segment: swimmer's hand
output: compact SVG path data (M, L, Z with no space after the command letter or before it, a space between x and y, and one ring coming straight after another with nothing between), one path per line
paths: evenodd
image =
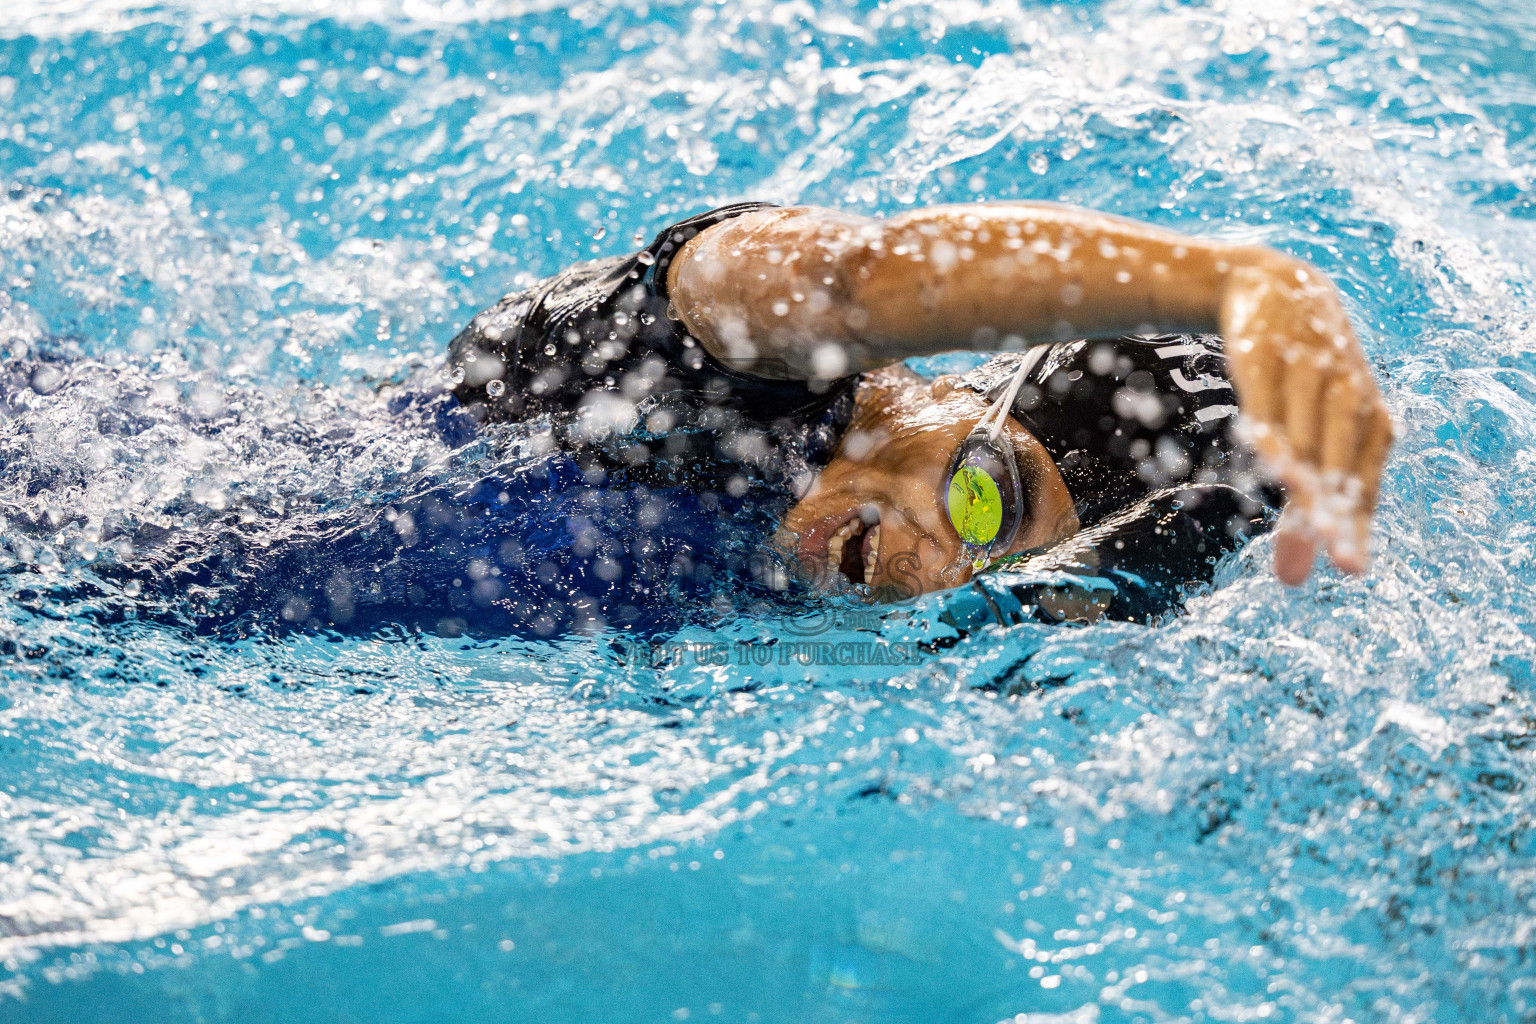
M1309 577L1319 547L1325 548L1333 564L1347 573L1363 573L1368 566L1370 525L1375 509L1383 466L1393 438L1391 418L1332 284L1319 272L1300 261L1270 251L1247 249L1235 260L1224 293L1219 321L1248 439L1287 489L1287 504L1276 532L1275 571L1283 582L1297 586Z

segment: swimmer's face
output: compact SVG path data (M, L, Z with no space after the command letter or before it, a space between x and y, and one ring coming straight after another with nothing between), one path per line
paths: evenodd
M985 399L968 389L955 389L952 376L929 382L900 367L865 376L860 386L853 421L833 457L783 523L779 542L793 551L799 570L810 579L836 583L838 573L851 583L866 584L878 600L897 600L962 584L970 579L973 569L947 513L945 501L949 469L954 453L987 409ZM994 558L1054 542L1077 532L1078 523L1070 497L1055 465L1040 444L1011 417L1004 426L1021 458L1021 477L1028 481L1021 526L1009 552L993 552Z

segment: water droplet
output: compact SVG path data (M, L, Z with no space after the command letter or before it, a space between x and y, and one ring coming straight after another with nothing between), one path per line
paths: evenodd
M1045 154L1037 152L1031 155L1027 161L1029 169L1034 173L1038 175L1043 175L1049 167L1049 160Z
M33 390L42 395L50 395L60 388L65 378L64 371L58 367L50 364L44 364L35 368L32 373L30 383Z
M493 379L486 384L486 388L487 394L493 397L499 397L505 393L506 389L505 383L499 379Z
M717 167L719 157L718 150L710 140L699 138L686 138L679 141L678 148L678 156L690 174L701 176L710 174Z

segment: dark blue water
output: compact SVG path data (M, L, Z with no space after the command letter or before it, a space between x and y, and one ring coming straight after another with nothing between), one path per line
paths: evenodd
M1536 302L1536 17L1523 2L1177 2L575 5L404 2L112 3L11 3L0 19L0 796L0 1019L32 1021L844 1021L1531 1020L1536 949L1536 533ZM883 214L938 200L1059 199L1302 255L1336 277L1401 426L1367 579L1324 573L1294 592L1273 581L1263 539L1222 565L1219 587L1165 626L990 627L946 647L959 599L936 597L883 616L855 603L804 604L741 571L766 523L751 503L687 504L668 535L644 501L600 510L652 544L692 542L685 572L636 605L593 575L540 577L546 554L579 544L586 510L547 498L554 465L536 433L461 434L391 410L394 385L432 371L459 326L506 291L582 257L630 250L669 220L736 197L812 202ZM432 530L434 501L474 509L459 572L408 543L401 516ZM554 587L592 613L540 626L540 611L493 602ZM485 566L508 539L545 554Z

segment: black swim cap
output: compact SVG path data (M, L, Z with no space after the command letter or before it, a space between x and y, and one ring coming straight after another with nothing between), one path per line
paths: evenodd
M1251 457L1232 435L1238 409L1236 395L1228 377L1221 338L1213 336L1170 335L1071 341L1051 345L1026 376L1010 410L1013 417L1039 441L1060 469L1083 526L1089 526L1157 490L1189 482L1225 482L1252 489ZM961 378L959 384L993 400L1007 388L1024 355L1012 354L996 357Z

